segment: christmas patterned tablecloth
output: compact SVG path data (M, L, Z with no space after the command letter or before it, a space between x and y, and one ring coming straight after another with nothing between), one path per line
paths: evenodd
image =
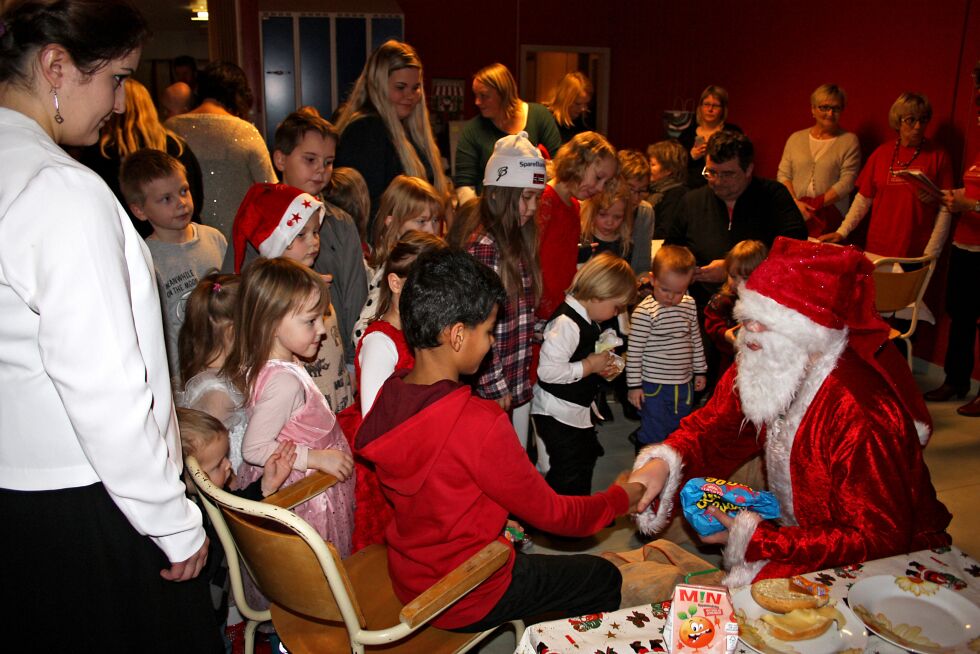
M525 631L514 654L639 654L668 651L664 643L663 630L670 607L670 601L636 606L609 613L589 615L531 625ZM849 589L860 579L877 575L906 576L911 584L926 581L936 583L960 594L980 607L980 563L954 547L932 550L924 550L877 560L819 571L804 576L829 586L832 598L842 600L847 597ZM869 654L893 654L905 651L882 640L869 631L868 647L864 651ZM740 641L735 654L751 654L752 650Z

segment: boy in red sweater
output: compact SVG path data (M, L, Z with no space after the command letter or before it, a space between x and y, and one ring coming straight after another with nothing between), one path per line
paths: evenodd
M640 484L618 483L592 496L559 496L550 488L528 460L506 415L496 402L473 396L469 387L459 382L460 376L474 373L492 345L498 303L507 299L497 274L466 253L446 250L420 256L402 290L400 309L405 339L416 355L412 371L398 371L385 383L357 435L355 447L362 456L374 463L385 494L395 511L385 535L389 550L389 569L396 594L406 603L493 540L511 544L502 534L509 514L552 533L568 536L589 536L634 507L644 489ZM589 555L529 555L516 551L502 568L433 621L437 627L462 631L481 631L514 619L527 620L536 616L564 617L619 609L621 577L617 568L602 558Z

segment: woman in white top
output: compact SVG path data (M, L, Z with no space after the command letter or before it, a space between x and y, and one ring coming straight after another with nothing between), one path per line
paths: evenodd
M7 530L0 540L0 559L5 562L0 604L16 607L17 625L28 637L32 651L96 649L123 652L204 652L221 651L205 578L196 578L207 559L207 542L199 510L184 496L178 435L172 405L159 299L148 251L112 192L97 175L68 156L58 145L94 145L107 118L124 108L124 82L135 70L148 29L141 15L126 0L25 0L0 14L0 310L0 509Z
M809 128L793 133L788 139L778 168L777 179L786 186L806 221L809 236L814 237L836 230L849 209L851 193L860 168L861 159L858 138L840 127L839 118L846 105L846 95L843 89L833 84L823 84L811 94L811 111L815 124Z

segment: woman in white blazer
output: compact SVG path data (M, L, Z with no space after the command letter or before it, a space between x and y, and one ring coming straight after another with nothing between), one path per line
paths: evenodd
M15 608L15 623L32 651L220 652L220 638L211 608L206 579L197 577L208 556L201 514L184 495L178 434L173 412L159 301L148 251L112 192L96 174L74 161L58 145L86 146L95 143L107 118L124 107L123 81L135 71L148 30L142 16L125 0L26 0L8 5L0 17L0 331L0 513L4 526L0 549L4 572L0 604Z

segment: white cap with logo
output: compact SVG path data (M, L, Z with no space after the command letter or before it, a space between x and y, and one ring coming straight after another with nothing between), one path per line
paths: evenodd
M517 134L505 136L496 142L493 153L487 163L483 185L488 186L543 189L546 181L546 169L545 160L540 151L530 141L526 132L522 131Z

